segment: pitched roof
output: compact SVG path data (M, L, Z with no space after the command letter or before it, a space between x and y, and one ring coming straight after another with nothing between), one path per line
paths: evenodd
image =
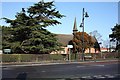
M58 43L59 41L62 45L63 43L63 46L66 46L67 45L69 41L73 39L73 35L71 34L57 34L56 38L58 39Z
M67 46L69 41L73 39L73 35L71 34L55 34L58 35L55 37L59 40L57 41L60 42L63 46ZM96 40L93 36L92 39L92 41L96 42Z
M76 17L75 17L73 29L73 33L75 30L77 32L78 31L76 21Z

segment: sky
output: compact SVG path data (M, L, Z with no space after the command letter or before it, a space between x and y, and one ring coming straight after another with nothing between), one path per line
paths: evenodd
M85 30L88 34L96 30L101 34L103 40L105 40L109 38L109 34L112 33L111 28L113 28L118 22L118 2L55 2L54 5L55 3L56 10L57 10L62 14L66 16L67 17L61 18L63 19L58 19L62 24L54 26L51 26L47 28L50 31L57 34L72 34L72 33L74 22L75 17L76 17L77 27L79 31L82 31L82 28L79 27L82 21L82 9L85 8L85 12L87 12L89 16L88 18L85 18L84 26ZM22 8L27 8L35 3L36 2L2 2L0 5L2 5L2 17L5 17L10 19L14 19L17 12L20 12ZM0 25L10 25L8 24L7 24L3 21Z

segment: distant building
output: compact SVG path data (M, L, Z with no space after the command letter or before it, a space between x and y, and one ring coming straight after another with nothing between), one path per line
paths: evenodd
M101 48L101 52L112 52L116 50L113 48Z

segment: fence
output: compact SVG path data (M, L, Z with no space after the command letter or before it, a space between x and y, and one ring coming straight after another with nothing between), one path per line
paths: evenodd
M0 56L2 59L0 61L5 62L33 62L48 61L64 61L68 60L68 56L70 55L55 54L0 54ZM88 53L84 55L86 56L90 56L88 55L92 56L92 59L97 59L112 58L120 58L119 53L98 53L94 54L96 53L92 54L94 53L90 54ZM79 60L81 55L83 54L78 54L74 55L76 54L71 54L71 60Z

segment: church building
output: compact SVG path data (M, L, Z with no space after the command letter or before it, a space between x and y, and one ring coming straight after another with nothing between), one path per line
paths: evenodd
M61 51L56 51L50 53L52 54L68 54L68 49L67 44L68 46L69 41L73 39L76 32L77 33L78 32L76 20L76 19L75 17L73 28L73 33L71 34L57 34L56 38L57 38L59 42L63 45L62 48L65 48ZM88 52L95 53L95 49L93 48L89 48L91 49L87 49L86 48L85 53L90 53ZM97 40L93 38L92 40L96 41L94 40ZM99 53L99 51L96 51L96 53ZM89 50L90 50L90 51L89 52Z

